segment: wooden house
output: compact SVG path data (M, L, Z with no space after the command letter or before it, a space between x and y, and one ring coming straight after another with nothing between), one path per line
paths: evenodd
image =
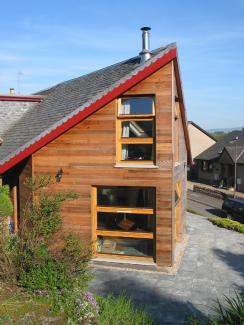
M204 151L216 143L216 139L210 134L198 125L192 121L188 121L188 130L190 141L191 150L191 154L192 160L193 160Z
M78 78L67 81L28 97L0 96L0 112L4 110L7 101L13 105L31 103L30 107L1 134L3 142L0 148L0 172L3 184L10 184L13 193L15 208L15 229L17 229L27 194L23 182L26 177L47 174L56 177L57 181L53 186L54 190L70 189L79 193L79 199L65 203L62 209L64 228L71 229L80 234L82 239L96 241L96 259L132 263L148 263L160 267L173 265L176 244L183 239L186 204L186 187L187 155L190 162L190 148L176 46L172 44L150 51L148 46L149 40L149 28L142 28L143 47L140 55Z

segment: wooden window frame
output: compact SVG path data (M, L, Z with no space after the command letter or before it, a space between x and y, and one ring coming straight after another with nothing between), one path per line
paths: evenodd
M93 248L94 256L101 257L106 257L115 258L117 257L125 259L136 259L145 260L149 261L154 262L155 256L155 251L156 227L153 232L139 232L112 230L101 230L97 229L97 216L98 212L109 212L126 213L139 214L152 215L153 218L155 218L155 207L151 208L131 207L102 206L97 205L97 191L98 187L108 187L106 186L92 186L91 199L92 224L92 240L94 244ZM153 240L153 245L154 249L153 256L139 256L119 254L101 253L97 252L97 236L115 237L134 238L145 239L149 239Z
M117 122L116 126L117 132L116 131L117 137L116 135L117 140L116 151L116 164L123 164L127 165L129 164L136 165L134 164L143 165L155 165L156 161L156 128L155 105L155 95L132 95L130 96L126 96L122 97L117 100ZM142 98L145 97L149 97L153 99L152 114L120 114L121 104L121 100L129 98ZM151 137L132 138L128 137L129 138L122 137L122 123L126 121L153 121L153 136ZM152 150L153 160L122 160L122 144L150 144L153 146Z

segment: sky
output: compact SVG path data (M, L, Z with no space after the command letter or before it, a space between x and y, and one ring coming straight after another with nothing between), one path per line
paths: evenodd
M151 50L172 42L177 42L184 95L188 118L206 129L236 127L244 126L244 0L181 0L161 1L153 0L141 1L125 0L121 1L111 0L60 0L22 1L14 0L8 1L0 0L1 15L0 24L0 93L7 93L12 87L21 94L30 94L58 83L90 72L137 55L141 49L141 26L151 26Z

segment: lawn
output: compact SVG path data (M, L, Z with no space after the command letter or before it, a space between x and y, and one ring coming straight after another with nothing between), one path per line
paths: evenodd
M28 293L22 289L16 286L11 286L1 283L0 284L0 325L16 324L20 325L33 324L46 324L51 323L55 325L61 324L65 324L65 319L64 314L60 313L57 315L53 312L50 311L50 302L48 298L44 297L39 297L35 295Z

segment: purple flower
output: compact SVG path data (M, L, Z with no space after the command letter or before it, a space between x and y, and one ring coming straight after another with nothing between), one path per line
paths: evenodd
M97 307L97 303L92 293L87 291L87 292L84 293L84 300L88 302L90 304L95 307Z

